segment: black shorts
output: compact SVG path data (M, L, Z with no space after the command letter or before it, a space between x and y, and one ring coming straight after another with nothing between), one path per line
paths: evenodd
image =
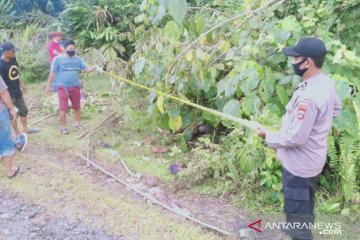
M18 107L18 115L21 117L26 117L28 114L28 109L24 100L23 96L20 96L16 97L11 97L13 104L17 109Z

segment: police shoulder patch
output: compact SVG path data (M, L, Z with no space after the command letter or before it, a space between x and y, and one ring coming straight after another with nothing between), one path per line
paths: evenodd
M305 114L308 109L308 104L309 106L308 102L304 101L300 101L298 104L297 109L297 117L299 120L303 120L305 118Z

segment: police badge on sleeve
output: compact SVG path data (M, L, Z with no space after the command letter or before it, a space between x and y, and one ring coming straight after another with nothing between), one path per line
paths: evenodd
M306 102L299 102L297 110L297 117L299 120L303 120L305 116L305 114L308 109L308 103Z

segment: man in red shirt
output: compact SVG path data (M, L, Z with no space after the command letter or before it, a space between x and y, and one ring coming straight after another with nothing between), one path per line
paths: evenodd
M50 41L48 45L48 49L50 65L51 65L54 58L64 52L60 44L62 37L64 33L62 32L49 32L48 35L50 39Z

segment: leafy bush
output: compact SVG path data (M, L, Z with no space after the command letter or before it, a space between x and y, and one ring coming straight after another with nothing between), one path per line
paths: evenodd
M61 14L65 28L71 30L73 35L79 40L79 46L83 48L93 47L101 50L108 60L115 60L119 57L128 58L132 54L133 50L132 44L135 38L135 31L134 33L135 24L132 19L139 13L139 8L138 8L140 1L120 0L102 1L104 0L98 0L94 1L67 1L65 5L65 9Z
M4 38L14 43L14 45L20 48L16 55L20 70L21 78L23 80L26 82L43 82L47 81L50 69L49 60L46 43L47 41L47 29L40 28L36 25L28 25L25 29L21 30L9 30L3 33Z
M360 58L356 53L360 51L357 39L359 32L356 22L359 22L360 8L358 1L270 1L274 4L260 7L263 1L216 1L203 4L196 0L197 10L193 12L185 0L169 1L150 1L144 0L141 5L142 12L137 19L147 30L140 36L130 63L133 71L133 78L146 85L208 107L242 118L253 119L267 125L279 124L285 106L295 88L302 79L293 75L288 59L279 51L285 46L294 45L299 38L310 35L316 35L324 40L329 50L323 70L335 80L338 93L342 99L344 108L341 114L334 122L334 130L329 147L329 164L322 180L322 185L333 186L331 193L342 196L342 206L346 206L359 196L359 175L360 157L356 150L360 148L360 118L359 97L360 81L359 77ZM208 174L200 178L217 176L216 171L223 168L222 177L230 173L234 187L239 183L235 173L241 174L241 180L250 179L254 180L254 187L261 185L269 191L280 192L279 173L279 166L273 153L265 148L250 135L245 134L237 143L227 144L225 139L223 148L228 150L215 154L211 152L209 158L203 158L198 162ZM192 111L186 106L181 106L161 96L157 97L152 93L150 97L151 104L149 108L155 114L163 116L160 125L189 138L185 131L188 126L204 123L217 127L223 125L229 128L235 127L228 121L224 121L205 112ZM192 120L184 125L185 116L190 116ZM194 176L200 172L196 170L187 177ZM213 165L214 159L221 162ZM357 18L351 20L349 16ZM347 29L348 24L352 32Z

